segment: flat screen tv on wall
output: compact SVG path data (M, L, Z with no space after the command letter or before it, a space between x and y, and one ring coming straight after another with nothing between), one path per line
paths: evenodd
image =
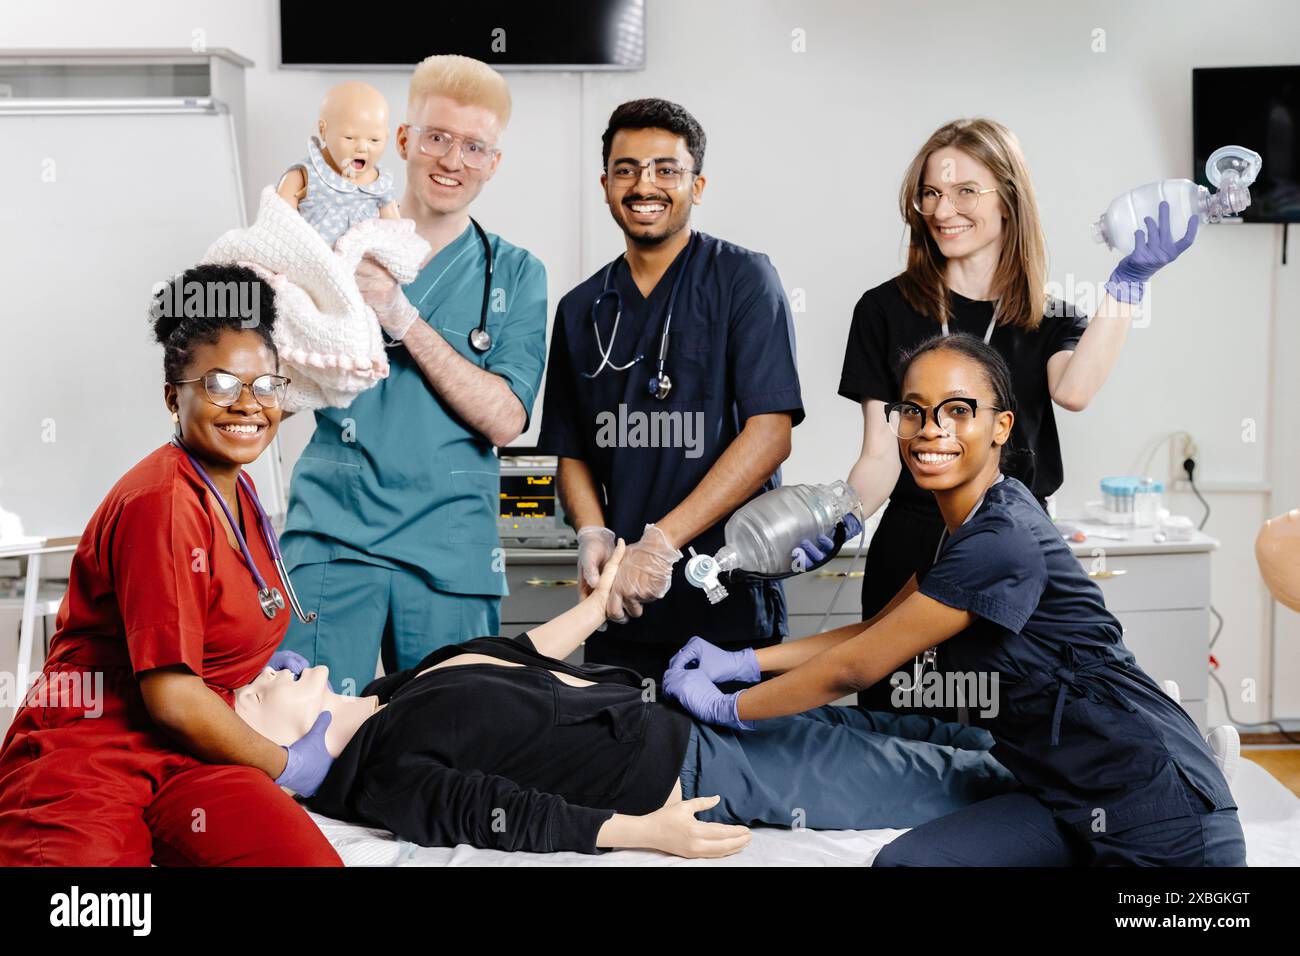
M460 54L480 59L498 69L587 70L635 70L643 68L645 57L645 0L585 0L581 2L543 3L500 0L465 11L447 9L446 5L430 4L352 8L345 20L329 15L330 6L304 0L280 0L280 66L288 68L319 69L371 68L406 69L432 54Z
M1300 66L1205 68L1193 69L1193 166L1197 183L1210 187L1203 166L1216 147L1232 144L1248 147L1262 155L1262 169L1251 189L1251 205L1241 214L1245 222L1289 223L1300 222Z

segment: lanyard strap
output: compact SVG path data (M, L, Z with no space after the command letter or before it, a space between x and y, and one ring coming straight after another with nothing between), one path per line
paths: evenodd
M937 645L926 650L922 659L914 659L920 661L920 669L923 670L925 663L934 664L937 658ZM981 495L961 524L968 523L982 504L987 493L987 488L985 493ZM933 562L937 562L943 546L949 536L946 526L939 539ZM999 472L999 477L991 484L996 484L1006 477Z
M991 318L984 337L984 342L989 345L996 323L996 315ZM949 334L949 328L948 323L945 319L942 324L942 332L945 337Z

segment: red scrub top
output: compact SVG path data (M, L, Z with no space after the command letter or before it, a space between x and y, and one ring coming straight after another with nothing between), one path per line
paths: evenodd
M289 624L289 607L268 620L260 606L254 579L239 549L231 546L219 515L220 507L182 450L168 443L144 458L115 484L88 523L73 558L67 593L60 607L47 664L69 663L101 667L130 666L135 673L172 665L184 665L233 706L233 690L253 681L280 643ZM285 591L259 529L257 514L247 490L238 486L247 546L267 584Z

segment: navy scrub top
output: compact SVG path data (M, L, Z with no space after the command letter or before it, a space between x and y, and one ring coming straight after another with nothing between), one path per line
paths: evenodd
M343 408L316 409L316 430L293 470L282 548L289 570L305 564L348 559L416 573L431 587L448 593L505 596L508 592L504 570L498 559L499 461L489 440L465 422L438 394L404 346L389 351L390 373ZM473 224L429 261L403 292L422 316L463 358L503 378L524 409L527 423L541 378L545 355L546 279L544 266L532 254L488 233L494 257L493 290L486 321L493 345L485 354L472 350L467 336L480 323L486 256Z
M602 344L611 349L610 362L621 366L639 354L647 356L623 372L607 366L592 380L582 375L598 369L602 360L592 328L591 306L605 284L605 266L566 295L559 304L552 334L538 447L541 452L585 461L603 494L605 525L631 544L641 539L645 523L659 521L696 488L752 415L787 412L796 426L804 417L797 371L792 315L779 278L767 256L696 231L647 298L642 296L621 256L609 281L620 295L622 311L617 340L609 345L616 311L613 295L601 300L598 319ZM732 588L726 601L710 606L703 591L684 581L684 559L675 565L670 590L663 599L645 604L643 616L609 628L611 636L624 640L680 646L695 633L723 643L763 640L788 634L785 598L779 582L758 582ZM674 386L663 402L648 394L671 290L690 252L689 265L681 280L672 319L666 368ZM632 429L643 414L668 412L683 425L684 447L650 447L651 430L639 435ZM714 554L723 544L727 516L680 549ZM755 496L780 485L780 468L762 484ZM693 432L684 432L687 415Z
M938 646L937 668L943 673L998 674L997 714L986 717L970 709L971 722L988 728L997 742L990 752L1065 823L1085 838L1157 821L1236 806L1227 783L1192 718L1141 669L1122 640L1121 624L1106 608L1100 588L1088 575L1025 484L1008 476L990 487L974 515L949 537L945 531L938 557L919 582L920 592L951 607L967 610L979 618L971 627Z

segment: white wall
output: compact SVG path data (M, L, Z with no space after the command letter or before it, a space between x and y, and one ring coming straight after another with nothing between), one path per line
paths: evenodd
M536 252L548 267L552 301L619 251L620 239L598 193L599 138L609 111L624 99L654 94L681 101L709 133L706 203L697 212L698 227L770 254L788 290L805 290L808 310L796 317L807 420L797 429L786 481L828 480L847 473L861 433L860 411L834 394L852 306L862 291L898 271L902 236L895 195L904 165L934 126L959 115L988 114L1017 130L1033 171L1052 256L1051 278L1067 289L1106 279L1115 257L1090 241L1089 226L1114 195L1148 179L1191 175L1190 70L1195 66L1293 64L1300 56L1300 7L1291 0L1234 4L1229 24L1222 2L1052 4L1022 0L911 3L648 0L647 70L633 73L510 73L515 111L500 172L475 210L487 227ZM1272 607L1253 564L1253 535L1264 518L1300 504L1300 468L1283 430L1295 431L1297 397L1276 347L1297 344L1289 322L1300 310L1298 267L1280 268L1278 227L1227 226L1205 229L1191 253L1157 278L1150 327L1135 329L1108 385L1084 414L1058 412L1068 477L1057 497L1061 514L1077 511L1104 475L1134 470L1152 444L1174 430L1190 430L1199 445L1199 475L1214 511L1205 530L1223 542L1214 562L1214 602L1227 623L1215 651L1230 689L1251 678L1267 689L1276 669L1276 714L1300 715L1300 616L1279 608L1277 646L1271 636ZM339 75L277 70L275 4L256 0L52 1L4 7L0 47L188 47L197 29L210 47L227 46L257 62L247 77L250 197L301 155L321 94ZM401 110L406 77L377 71L367 77ZM1238 720L1258 720L1269 714L1266 691L1257 704L1232 702ZM284 429L288 448L299 448L310 423L299 417ZM1190 495L1175 493L1168 503L1198 519L1202 510ZM1242 441L1243 419L1258 423L1258 441ZM791 51L795 29L806 31L806 52ZM1105 51L1095 52L1096 30L1105 30ZM1166 450L1155 458L1161 475L1170 459ZM1212 692L1211 722L1223 719Z

